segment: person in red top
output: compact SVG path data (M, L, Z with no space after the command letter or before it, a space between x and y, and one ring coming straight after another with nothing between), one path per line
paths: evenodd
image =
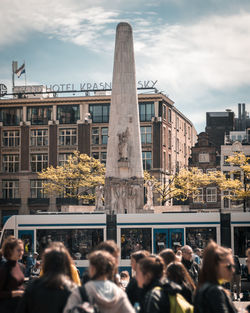
M6 262L0 266L0 313L14 313L18 305L19 301L22 296L24 292L24 275L22 270L18 261L22 255L22 251L18 239L13 236L10 236L4 240L2 250L4 258L5 256Z

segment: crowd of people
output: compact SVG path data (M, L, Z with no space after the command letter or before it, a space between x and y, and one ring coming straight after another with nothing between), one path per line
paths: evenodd
M0 256L0 313L75 313L79 312L92 313L168 313L172 312L173 305L185 306L186 312L203 313L237 313L230 291L226 288L226 284L237 282L237 257L232 255L232 250L221 246L212 241L207 246L201 256L201 250L194 251L187 244L176 251L165 249L155 256L146 250L139 250L131 253L131 274L127 271L118 272L120 251L115 242L110 240L99 243L95 250L88 255L89 267L80 280L79 273L67 249L62 242L52 242L44 251L39 262L37 253L27 256L25 266L21 261L24 254L24 245L22 241L10 235L3 244ZM246 251L248 270L250 274L250 249ZM250 308L247 307L245 313L250 312Z

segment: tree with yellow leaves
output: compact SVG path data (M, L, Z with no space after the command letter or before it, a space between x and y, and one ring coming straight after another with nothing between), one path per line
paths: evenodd
M44 180L43 186L45 193L51 193L62 194L66 197L89 200L93 200L95 198L95 194L94 190L96 186L104 184L105 174L105 169L104 165L100 163L100 161L89 156L85 154L81 154L76 150L73 155L69 157L66 163L62 166L57 166L56 168L51 166L39 173L39 177Z
M225 176L220 179L219 185L222 191L228 191L228 195L224 196L230 199L235 200L243 200L244 212L246 211L247 201L250 196L250 183L249 185L250 177L250 166L249 162L250 158L243 153L236 153L233 155L228 157L226 161L228 163L234 167L234 170L231 171L231 173L240 173L239 179L235 179L227 178Z
M163 183L159 181L153 176L151 176L146 170L144 173L144 179L145 183L150 180L153 184L155 193L159 195L158 201L163 205L168 201L174 198L178 200L184 201L191 197L196 197L199 193L199 188L207 186L214 184L221 180L221 172L216 171L216 172L203 173L200 169L194 167L189 170L185 169L180 170L180 172L175 175L171 175L167 181Z

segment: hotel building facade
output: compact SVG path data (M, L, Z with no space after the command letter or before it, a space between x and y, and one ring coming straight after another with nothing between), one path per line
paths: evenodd
M0 148L1 152L0 191L0 218L2 223L5 216L16 214L30 214L38 210L49 211L60 211L62 205L73 204L81 204L78 200L61 197L57 195L48 196L43 193L42 182L36 174L49 166L62 165L73 152L77 150L99 159L102 163L106 163L109 119L109 112L111 95L99 95L76 97L60 97L38 98L34 97L7 99L0 99ZM196 131L191 121L175 108L174 102L162 93L154 93L150 94L138 94L140 121L143 167L160 180L167 180L169 175L184 167L188 167L188 160L190 156L191 148L196 142Z

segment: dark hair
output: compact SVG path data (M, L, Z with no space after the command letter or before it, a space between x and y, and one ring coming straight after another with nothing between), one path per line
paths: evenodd
M52 244L44 251L42 259L42 267L43 275L42 277L45 282L46 286L58 289L62 289L66 285L73 285L73 280L71 267L72 263L72 260L68 251L64 245L60 245L56 243Z
M199 277L199 281L198 285L199 287L203 285L204 283L208 282L216 284L218 283L218 266L221 261L228 256L232 254L230 249L220 246L213 241L210 241L210 242L206 248L205 248L203 256L203 261L202 266Z
M17 247L19 245L19 241L16 237L12 236L8 236L4 241L3 243L2 250L3 256L8 260L9 260L15 247Z
M123 278L130 278L130 276L128 271L123 271L120 273L120 277Z
M176 261L176 256L173 250L168 248L169 249L165 249L160 252L159 255L160 256L162 257L166 267L172 262Z
M131 255L131 259L133 258L137 264L141 259L142 259L150 255L150 252L146 250L138 250L140 251L133 252Z
M104 241L97 245L96 250L103 250L108 252L117 259L119 258L119 254L120 252L118 247L114 240L106 240L108 241Z
M195 285L193 281L185 267L181 262L173 262L169 264L167 268L166 275L168 279L180 285L184 284L185 285L189 285L193 291L196 289Z
M154 280L158 280L161 279L164 273L164 263L163 259L159 256L150 255L150 256L144 258L139 261L139 267L144 276L145 275L148 273L152 274L151 275L151 280L149 283Z
M116 262L115 257L108 252L103 250L98 250L91 253L88 258L90 263L95 269L95 275L91 278L94 280L104 275L110 280L113 280L115 272L116 266Z

